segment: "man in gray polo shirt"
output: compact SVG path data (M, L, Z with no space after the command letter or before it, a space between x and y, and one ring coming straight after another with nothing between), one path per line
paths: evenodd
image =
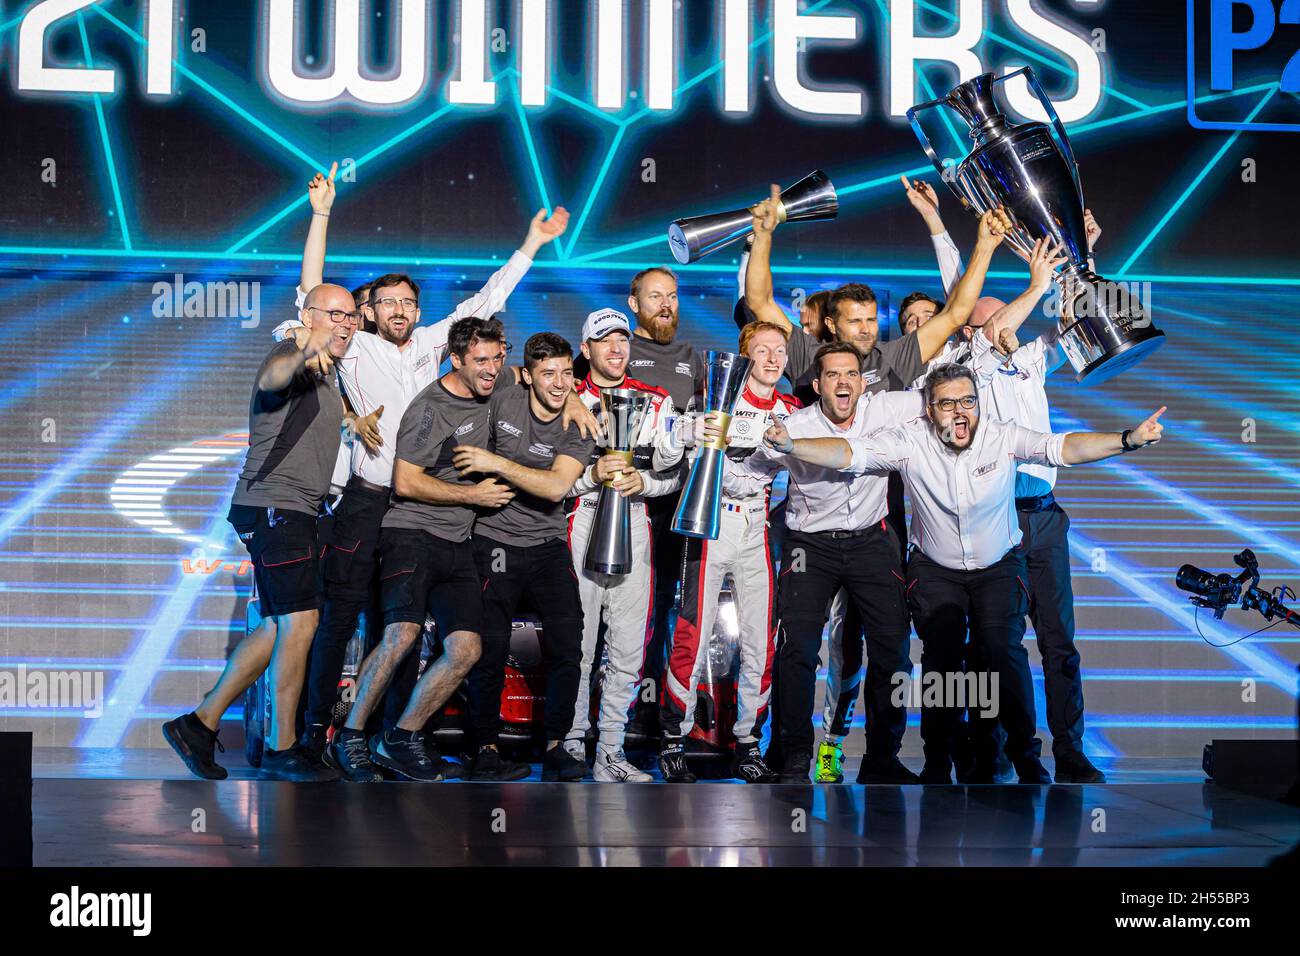
M497 476L517 490L516 498L499 510L482 512L474 527L473 544L482 590L484 625L481 657L469 675L469 711L477 748L472 780L518 780L530 773L529 765L502 761L495 746L501 729L500 706L514 615L524 599L540 617L543 630L542 647L547 664L545 719L547 749L543 763L543 780L578 781L586 774L587 766L560 746L573 722L582 654L583 613L569 546L564 500L590 458L595 444L564 428L561 413L573 387L572 347L555 333L545 332L531 336L524 348L524 385L500 385L491 398L491 451L468 445L456 449L453 460L464 476Z
M289 340L275 345L260 366L250 402L249 450L235 489L228 518L253 560L262 625L244 639L233 652L218 683L195 711L163 724L162 735L194 774L210 779L224 779L228 773L214 761L221 714L269 667L272 719L260 776L285 780L327 780L337 775L296 744L296 711L321 604L317 570L316 518L329 486L340 443L344 406L332 374L323 374L321 363L345 355L359 318L350 292L336 285L318 285L306 298L300 319L310 331L302 347Z
M498 320L469 317L453 323L449 335L452 370L415 396L403 415L395 449L392 503L383 520L379 546L385 631L383 639L363 663L352 709L331 745L337 766L350 781L375 780L374 763L412 781L435 782L461 769L427 748L421 728L460 684L480 655L481 589L469 537L477 508L498 508L513 499L514 491L492 478L473 480L462 477L452 461L458 446L486 447L489 440L489 399L503 371L506 351L503 327ZM443 654L425 670L396 726L374 737L368 748L363 731L368 716L381 699L397 667L418 642L426 617L431 612L443 641Z

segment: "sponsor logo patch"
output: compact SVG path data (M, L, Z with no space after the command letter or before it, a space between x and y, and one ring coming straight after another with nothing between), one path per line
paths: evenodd
M999 462L995 460L975 469L971 476L976 477L981 477L994 471L998 468Z
M520 437L522 433L521 429L507 421L499 420L497 423L497 428L515 437Z

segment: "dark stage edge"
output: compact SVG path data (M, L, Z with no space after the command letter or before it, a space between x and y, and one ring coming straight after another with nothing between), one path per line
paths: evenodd
M35 861L38 866L221 866L456 865L689 866L735 865L1192 867L1266 865L1300 840L1300 809L1206 783L1191 761L1125 759L1106 769L1115 783L1096 786L986 786L976 787L748 786L736 783L622 785L522 783L315 785L260 782L235 758L231 780L215 783L188 778L168 752L36 750L34 791Z

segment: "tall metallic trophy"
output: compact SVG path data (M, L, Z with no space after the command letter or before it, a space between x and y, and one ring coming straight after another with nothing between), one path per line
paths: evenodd
M711 351L706 354L705 413L721 412L723 416L723 434L714 442L704 444L692 465L673 520L672 530L685 536L713 540L718 537L726 434L737 403L743 391L752 364L750 359L732 353Z
M596 513L584 563L585 570L595 573L614 575L629 574L632 568L631 524L630 501L614 489L612 481L605 481L599 491ZM634 468L633 452L651 403L651 396L647 393L625 389L605 388L600 391L606 436L605 454L616 455L625 459L630 470Z
M672 253L677 262L684 265L692 263L748 235L752 230L752 214L749 208L674 221L669 227L668 236ZM838 200L835 188L825 173L818 169L782 193L779 222L834 220L838 214Z
M1142 361L1164 343L1164 334L1154 327L1142 303L1131 297L1123 285L1100 277L1090 269L1084 222L1084 201L1078 166L1065 129L1030 67L1026 67L999 77L989 72L956 86L946 97L912 107L906 114L927 156L962 203L978 215L1002 205L1016 226L1006 240L1022 258L1028 259L1035 241L1045 238L1060 245L1069 261L1055 277L1061 291L1060 343L1080 383L1097 384ZM917 113L943 105L958 113L969 127L974 150L951 169L946 170L919 122ZM1051 121L1010 125L993 100L994 86L1022 74Z

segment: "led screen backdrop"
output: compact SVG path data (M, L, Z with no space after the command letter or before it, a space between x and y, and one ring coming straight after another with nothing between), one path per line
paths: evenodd
M0 483L0 726L34 729L40 744L159 746L158 720L185 709L214 681L230 637L239 633L250 574L222 516L240 456L252 372L291 303L308 215L304 186L314 171L342 162L327 274L349 284L400 266L424 279L426 317L439 317L511 253L536 208L564 204L573 216L567 235L546 250L505 312L513 342L548 326L573 337L590 308L620 303L633 270L669 258L664 229L673 218L740 206L819 167L838 185L843 209L837 223L787 227L779 236L777 286L782 299L858 277L898 300L938 282L928 238L896 182L900 173L937 182L901 112L977 71L1034 66L1067 121L1089 203L1103 224L1098 271L1142 286L1169 344L1143 367L1099 389L1079 389L1064 372L1051 383L1057 428L1124 428L1164 403L1171 436L1158 452L1064 474L1057 493L1072 515L1078 619L1094 752L1195 754L1210 735L1285 733L1294 723L1296 638L1275 629L1230 645L1258 625L1240 612L1198 624L1171 581L1184 560L1221 570L1244 545L1258 551L1268 585L1299 581L1293 333L1297 300L1295 145L1300 113L1290 74L1300 35L1280 4L1067 2L496 2L118 2L5 4L0 10L0 89L5 135L0 155L0 315L6 455ZM734 345L735 256L727 251L683 271L683 333L701 348ZM990 291L1009 298L1024 284L1020 262L1000 253ZM926 125L944 157L965 156L963 137L936 115ZM45 695L58 678L84 682L88 706L58 707ZM945 192L942 207L959 245L970 246L974 223Z

